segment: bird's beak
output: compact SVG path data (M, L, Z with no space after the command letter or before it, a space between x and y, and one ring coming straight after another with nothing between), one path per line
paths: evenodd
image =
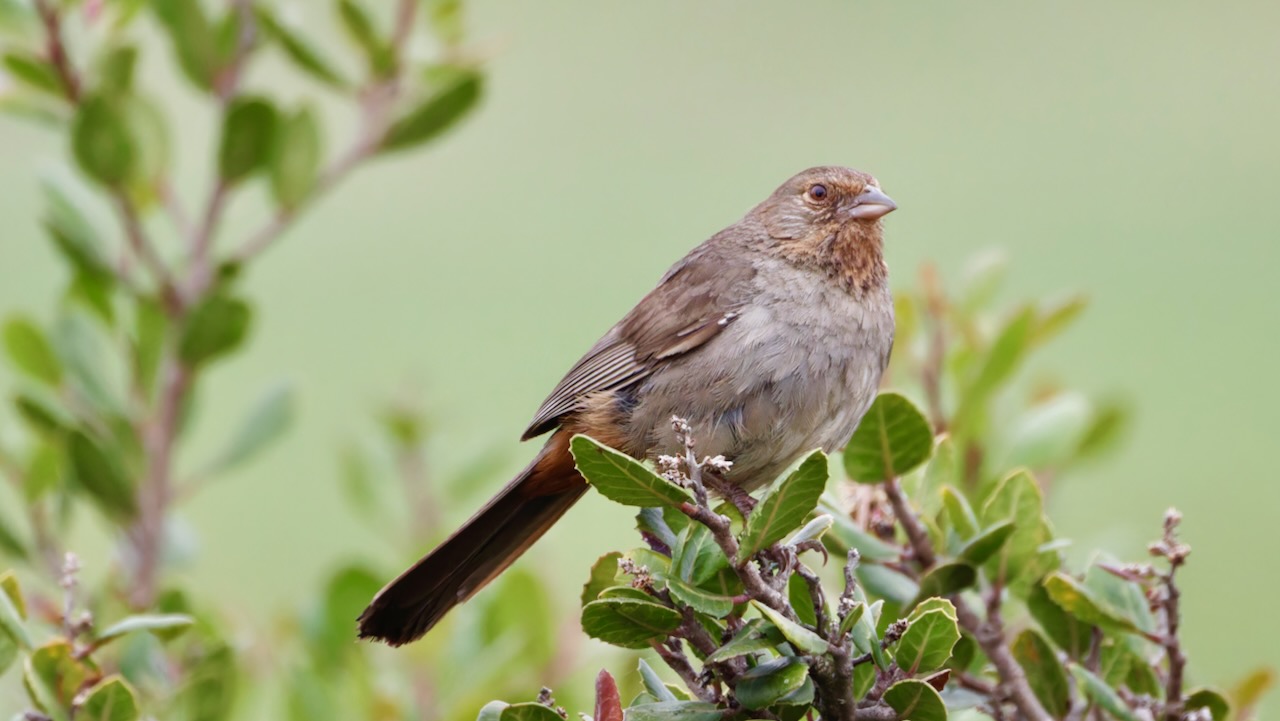
M871 185L854 198L854 203L845 214L848 219L859 219L872 220L877 219L895 210L897 206L894 201L877 187Z

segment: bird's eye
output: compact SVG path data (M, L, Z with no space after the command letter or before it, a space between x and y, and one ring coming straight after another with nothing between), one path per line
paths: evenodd
M808 194L811 199L819 201L824 200L828 194L828 190L826 186L822 184L813 184L808 190Z

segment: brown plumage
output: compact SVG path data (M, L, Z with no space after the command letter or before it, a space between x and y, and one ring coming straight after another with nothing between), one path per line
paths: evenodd
M725 480L749 490L769 481L800 455L814 448L832 450L845 444L874 396L893 343L893 315L883 255L881 217L896 208L871 176L845 168L820 166L791 178L738 222L713 236L672 267L646 297L577 362L538 410L523 436L527 439L555 429L539 455L494 498L442 544L380 591L359 619L359 636L401 645L421 637L451 608L467 599L506 568L557 521L587 489L568 452L568 439L577 432L586 434L638 458L650 458L677 449L669 420L675 414L692 422L703 454L723 455L734 463Z

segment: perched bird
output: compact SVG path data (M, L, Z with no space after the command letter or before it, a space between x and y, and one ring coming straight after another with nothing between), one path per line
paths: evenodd
M733 461L722 482L747 491L769 482L799 456L817 447L830 451L845 445L875 396L893 344L894 320L882 243L882 217L897 207L871 175L841 167L816 167L792 177L737 222L711 237L674 265L651 291L577 362L540 407L522 439L553 432L535 459L453 535L380 591L358 619L359 635L398 646L420 638L453 608L495 578L542 536L588 489L569 452L569 439L580 432L639 459L679 452L670 418L686 418L697 434L699 452Z

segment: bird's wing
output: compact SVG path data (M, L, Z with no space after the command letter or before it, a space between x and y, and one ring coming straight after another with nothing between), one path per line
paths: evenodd
M563 416L578 409L581 401L591 393L626 388L644 380L664 360L689 353L702 346L733 322L746 299L755 268L740 256L736 259L709 244L699 247L670 269L655 288L574 365L540 407L522 437L528 439L546 432L557 426Z

